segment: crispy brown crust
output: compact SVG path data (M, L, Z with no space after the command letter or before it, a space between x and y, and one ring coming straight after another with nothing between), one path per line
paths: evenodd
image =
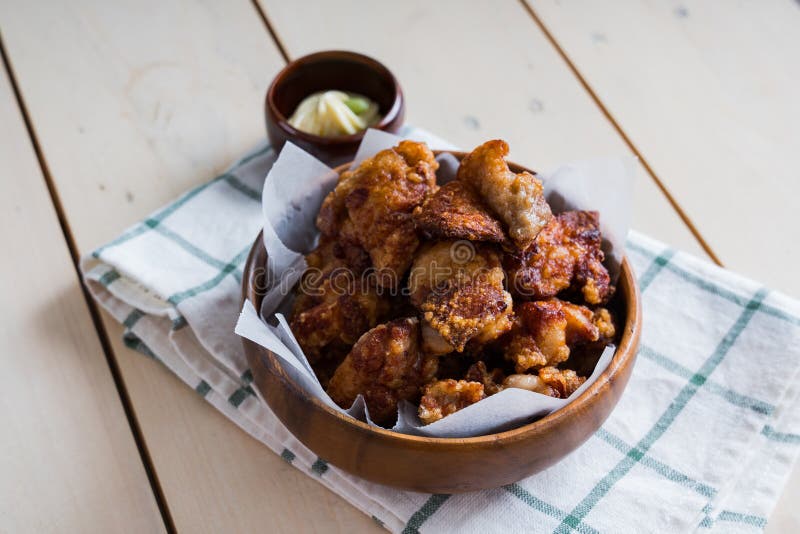
M503 388L515 388L524 389L545 395L557 398L566 398L570 396L585 382L586 378L578 375L572 369L559 369L555 367L549 366L538 370L538 374L517 374L508 376L503 383Z
M332 399L345 409L360 395L364 396L372 421L388 426L395 420L399 400L420 401L419 416L428 424L510 386L562 398L570 396L593 370L597 355L617 336L613 316L602 306L614 292L604 266L597 212L568 212L552 217L539 181L529 173L512 173L504 160L509 146L498 140L484 143L463 159L456 180L439 188L435 182L436 160L424 144L406 141L363 162L356 170L343 172L335 189L325 199L316 220L322 234L319 247L306 257L308 263L290 320L290 326Z
M361 163L355 170L343 172L335 188L324 200L317 218L317 225L324 236L339 239L343 242L360 246L369 254L373 267L389 274L378 278L378 284L385 286L399 283L410 265L419 242L410 213L424 201L427 196L437 190L435 171L439 168L433 154L425 144L402 140L396 147L382 151Z
M459 241L444 241L425 246L418 254L410 271L408 285L411 301L422 312L424 346L427 351L436 354L445 354L455 350L461 352L469 341L489 343L511 328L512 298L503 285L505 276L501 267L499 252L492 246Z
M551 299L546 301L528 302L517 306L515 327L509 337L505 351L506 358L514 364L516 373L520 373L546 366L554 366L567 360L573 347L595 342L599 339L599 330L593 321L594 313L588 308L556 299Z
M359 393L363 395L373 422L384 425L391 424L396 417L399 400L415 402L419 399L421 386L433 379L437 369L437 358L423 354L419 349L419 321L415 318L403 318L379 325L363 334L331 378L327 390L332 399L343 408L349 408Z
M485 398L484 387L481 383L462 380L447 379L430 383L425 388L419 407L419 417L425 424L429 424L468 406Z
M510 315L512 308L510 295L502 288L502 272L498 275L481 276L475 279L448 281L443 288L432 291L420 307L424 321L434 329L457 352L463 351L467 342L481 333L487 342L497 338L511 327Z
M455 241L451 240L425 244L418 250L409 273L408 284L409 295L412 303L419 307L431 291L444 285L450 280L456 278L470 279L479 275L502 267L500 254L494 247L480 244L474 245L464 241Z
M314 363L330 353L337 354L353 345L362 333L379 322L389 312L389 305L386 298L376 293L374 288L353 294L337 295L331 288L330 282L325 282L324 289L326 295L321 302L306 310L293 315L290 321L290 327L310 362Z
M551 218L551 210L545 199L542 183L533 175L527 172L515 174L509 168L505 160L509 150L507 143L501 140L491 140L477 147L461 161L456 178L472 187L485 201L492 210L506 225L510 239L522 250L528 247Z
M304 274L299 285L289 322L295 337L311 363L323 360L340 360L361 334L384 319L390 308L390 300L373 286L359 284L359 276L370 264L365 252L357 246L346 246L324 237L318 247L306 256L309 268Z
M508 361L513 362L516 373L522 373L530 369L536 369L547 365L548 359L539 348L534 338L522 324L518 317L515 321L514 326L508 338L505 350L505 356Z
M556 215L537 237L531 247L525 250L508 253L504 259L512 292L518 297L537 300L553 297L566 290L581 297L586 302L593 305L606 303L614 291L608 271L602 263L604 255L601 249L601 236L599 228L599 213L592 211L570 211Z
M443 186L420 206L413 211L413 218L417 229L425 237L431 239L461 239L501 243L507 240L501 223L491 215L488 209L472 189L459 181L452 181Z
M468 381L481 383L484 387L484 391L487 396L492 395L502 390L502 384L506 376L501 369L495 367L491 372L487 370L486 364L482 361L478 361L469 368L463 378Z
M578 376L574 370L568 369L560 369L553 367L546 367L538 371L539 378L551 389L550 396L561 398L567 398L573 393L586 381L586 377Z

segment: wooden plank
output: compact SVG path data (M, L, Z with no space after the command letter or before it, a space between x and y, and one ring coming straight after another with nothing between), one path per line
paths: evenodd
M363 52L384 62L398 76L408 100L409 120L467 149L489 138L502 137L510 143L512 159L537 169L547 169L564 162L600 155L631 154L628 148L518 2L428 2L420 0L383 4L377 10L372 2L353 0L328 3L310 0L288 3L277 0L258 0L292 58L320 49L343 48ZM684 250L704 256L697 242L641 167L636 182L633 226Z
M778 534L790 532L800 532L800 511L797 506L798 498L800 498L800 463L796 463L791 473L781 496L773 512L770 516L765 531L766 534Z
M5 254L4 269L0 284L3 304L0 310L0 417L4 428L0 435L0 458L4 458L0 487L0 532L40 531L53 532L164 532L164 524L78 282L78 278L8 79L4 71L0 75L0 157L4 175L0 183L0 246Z
M261 100L270 78L284 65L250 2L202 3L186 1L77 2L0 2L3 37L39 140L79 250L85 254L190 187L207 180L265 136ZM119 343L121 330L109 316L102 317L177 530L200 532L281 530L353 531L374 526L371 520L238 429L160 366ZM131 522L127 531L154 531ZM106 513L115 513L121 504L109 503ZM98 440L103 434L95 431L86 435ZM70 292L79 292L73 279Z
M530 5L583 76L690 217L726 266L754 277L778 289L800 296L800 281L792 267L800 259L796 239L795 205L800 193L797 169L800 165L800 101L797 97L800 66L796 53L800 48L800 10L795 0L731 3L723 0L686 2L652 2L625 0L614 4L614 10L592 1L530 0Z
M80 250L88 251L187 188L209 178L264 134L261 107L264 88L282 63L248 2L228 3L224 7L179 1L132 3L123 8L86 2L48 6L1 6L6 41L46 157ZM459 8L459 16L439 7L430 19L422 2L394 7L420 51L429 55L434 42L448 42L449 61L419 57L397 70L410 97L411 119L465 146L493 135L502 135L512 141L517 157L541 168L572 158L626 150L518 6L512 2L495 9ZM240 433L155 364L117 345L113 347L177 528L204 530L263 528L265 524L287 529L301 521L310 528L351 530L372 524L305 476L288 469L275 455ZM485 53L474 60L488 62L503 93L510 88L515 106L505 106L485 81L482 92L470 87L478 77L455 51L465 47L475 54L474 33L492 17L515 33L493 29L488 37L500 44L514 69L507 81L504 66ZM690 250L699 249L663 200L638 208L637 226ZM639 197L660 198L647 179L639 181ZM384 51L381 32L374 31L362 41ZM353 17L370 12L367 4L343 7ZM285 24L300 30L299 21L284 17L278 26L279 34ZM105 319L111 339L118 339L118 329ZM519 42L536 45L535 53L518 48ZM451 93L468 91L451 105ZM331 38L332 31L317 23L316 28ZM449 24L456 24L459 31L441 33ZM526 86L540 87L542 92L522 91ZM510 123L518 124L514 132L506 132ZM481 131L468 130L477 121ZM375 25L383 18L371 13Z
M265 446L247 435L157 362L127 349L121 341L122 327L104 313L104 321L136 406L138 415L178 532L348 532L380 531L371 519L314 480L287 463Z
M800 46L800 11L792 0L771 0L764 2L645 2L630 0L614 4L614 11L591 1L528 0L533 10L677 200L725 265L796 296L800 295L800 282L791 267L797 261L795 203L800 191L796 170L800 161L800 105L796 96L800 69L796 53ZM800 530L800 512L794 504L800 496L800 468L795 468L767 527L768 533Z

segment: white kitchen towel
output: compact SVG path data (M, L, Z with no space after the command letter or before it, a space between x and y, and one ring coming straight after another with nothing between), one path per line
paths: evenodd
M233 329L240 310L240 287L244 260L262 224L260 204L264 179L276 156L272 148L262 145L241 159L224 174L182 196L82 260L82 273L92 294L125 328L125 344L159 361L245 431L393 532L691 532L761 532L800 450L800 420L797 382L800 365L800 303L760 285L631 231L626 247L642 290L644 324L639 355L629 385L614 412L598 432L562 462L541 473L495 490L453 495L412 493L376 485L346 474L309 451L290 434L251 387L252 375ZM407 128L402 135L441 146L441 142L424 131Z

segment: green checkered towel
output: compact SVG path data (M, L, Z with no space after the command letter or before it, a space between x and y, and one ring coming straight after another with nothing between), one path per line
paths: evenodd
M243 262L262 223L260 205L262 184L276 154L264 145L251 152L218 178L188 193L82 260L82 271L91 293L125 328L126 344L161 362L241 428L393 532L487 531L588 532L747 532L762 531L800 449L800 419L797 378L800 361L800 303L632 231L626 247L643 291L644 321L641 350L627 390L607 422L589 441L554 467L510 485L489 491L455 495L410 493L373 484L344 473L313 454L287 431L251 387L252 375L233 329L240 310L239 296ZM437 144L431 135L409 128L402 135Z

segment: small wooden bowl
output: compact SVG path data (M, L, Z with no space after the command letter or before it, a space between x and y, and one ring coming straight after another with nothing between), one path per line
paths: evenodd
M565 407L529 424L504 432L469 438L435 438L406 435L371 426L331 409L317 399L309 397L284 371L280 359L264 348L243 338L245 352L254 376L254 383L273 411L292 434L319 456L337 467L367 480L408 490L432 493L457 493L497 487L511 483L543 470L557 462L578 447L599 429L617 403L630 377L638 349L641 326L641 310L638 287L631 267L626 258L622 264L615 297L622 335L616 352L608 367L587 390ZM248 257L244 273L242 295L260 309L263 294L257 288L263 288L262 266L266 265L266 251L259 233ZM518 165L508 164L515 173L526 169ZM340 173L348 168L349 164L335 169ZM465 153L452 152L460 160Z
M403 94L395 77L383 64L365 55L347 51L323 51L304 56L288 64L274 79L267 92L265 105L267 132L271 144L278 152L287 140L310 153L331 167L352 160L365 132L335 137L322 137L297 130L288 123L288 119L302 100L313 93L326 90L337 90L359 93L375 101L379 106L382 119L373 128L393 133L397 132L403 124L405 109Z

